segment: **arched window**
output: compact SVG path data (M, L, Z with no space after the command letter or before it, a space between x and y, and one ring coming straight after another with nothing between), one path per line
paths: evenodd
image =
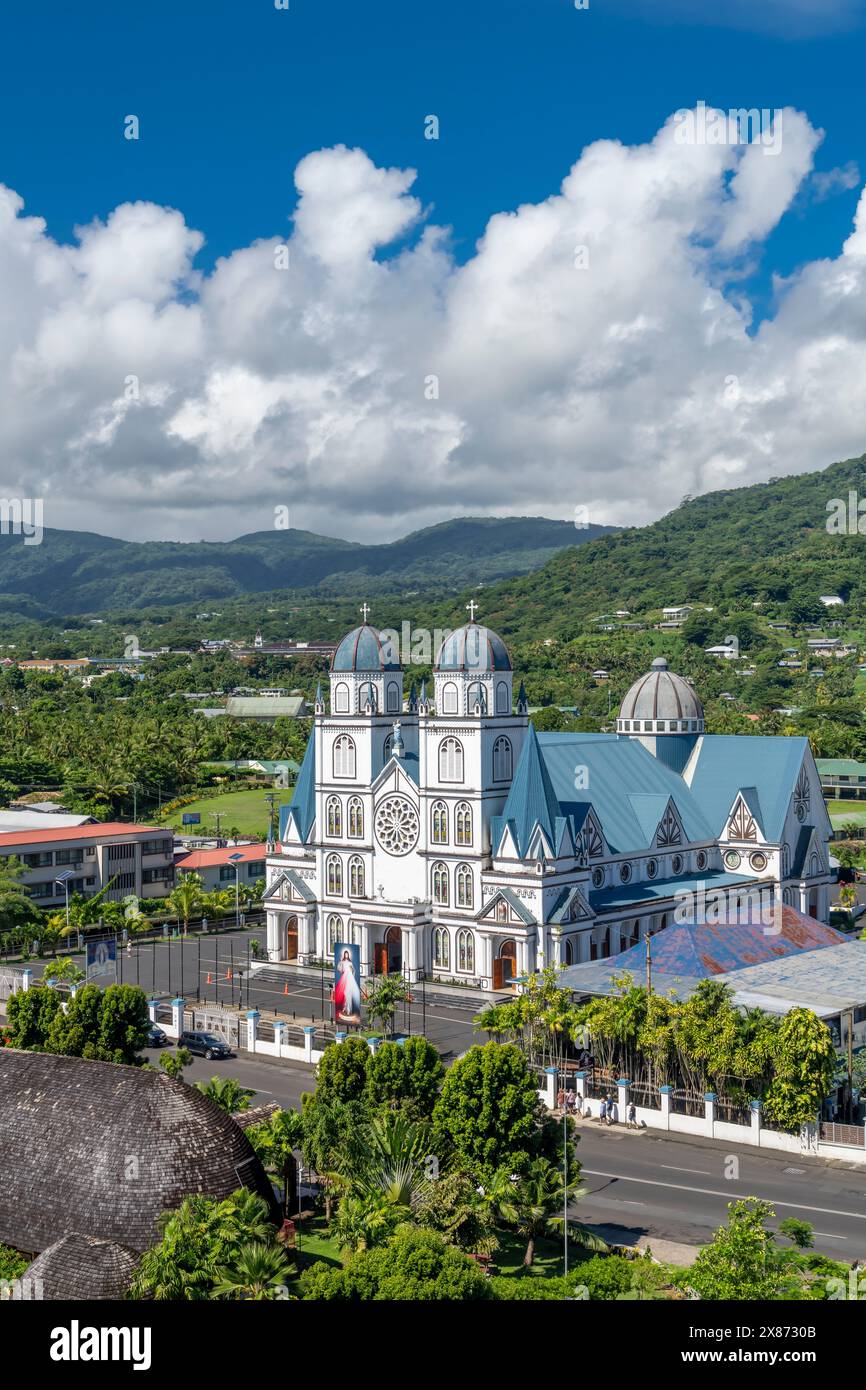
M344 683L339 683L334 687L333 709L335 713L349 713L350 709L350 696L349 687Z
M363 838L364 824L363 803L360 797L351 797L348 804L348 833L350 838Z
M457 970L470 973L475 971L474 933L468 929L460 929L457 934Z
M472 845L472 809L466 801L457 804L456 813L456 844L461 845Z
M399 713L401 708L400 693L400 688L397 683L392 681L387 685L386 706L387 713Z
M349 862L349 891L350 897L365 897L365 879L364 862L360 856L353 856Z
M433 901L438 904L447 906L449 902L449 877L447 865L437 861L432 868L432 891Z
M573 947L571 939L567 938L565 942L565 963L568 967L573 964Z
M376 687L370 682L366 682L361 686L359 694L359 700L360 710L364 712L368 704L374 714L377 712L378 703Z
M446 804L442 801L437 801L433 803L432 812L431 839L434 844L444 844L448 842L448 813Z
M447 682L442 689L442 713L446 715L454 715L458 713L458 690L455 682Z
M343 940L342 923L342 919L336 915L330 915L328 918L327 933L327 942L328 948L332 951L339 941Z
M340 735L335 741L333 747L333 773L334 777L354 778L356 774L356 757L354 741L347 735Z
M463 782L464 773L463 746L456 738L446 738L439 745L439 780L443 782Z
M501 681L497 684L496 693L496 714L509 714L511 711L511 704L509 696L508 686L506 682Z
M330 796L327 802L327 833L329 837L342 837L342 804L340 798L336 796Z
M448 930L443 927L436 927L433 934L433 967L446 969L450 969L450 939Z
M456 874L456 906L461 907L471 908L473 904L473 877L471 867L466 864L462 864L457 867Z
M470 684L467 694L467 706L469 714L474 714L477 705L480 707L482 714L487 714L487 696L484 684L480 680Z
M509 738L502 736L496 739L493 749L493 781L510 781L512 776L512 747Z
M342 896L343 890L343 874L342 861L338 855L329 855L327 859L327 891L330 896Z

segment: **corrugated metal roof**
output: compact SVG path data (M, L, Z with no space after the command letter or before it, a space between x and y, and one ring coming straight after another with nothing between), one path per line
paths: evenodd
M805 951L783 959L769 960L718 978L741 992L761 994L788 1002L791 1007L805 1007L821 1009L826 1015L866 1005L866 941L843 939L839 943L820 950Z
M690 782L691 790L711 826L714 837L721 831L737 794L743 788L755 788L759 796L763 832L770 842L780 841L790 800L802 762L808 751L808 740L803 737L744 735L707 735L700 741Z

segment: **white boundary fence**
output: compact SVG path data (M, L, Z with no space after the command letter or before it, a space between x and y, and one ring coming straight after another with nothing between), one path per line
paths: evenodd
M827 1159L840 1158L866 1165L866 1125L827 1125L817 1121L802 1126L799 1134L792 1134L766 1127L763 1122L761 1101L750 1102L750 1124L738 1124L718 1119L718 1098L710 1092L704 1096L704 1115L681 1114L671 1108L672 1087L663 1086L659 1088L659 1106L635 1105L635 1119L638 1126L676 1133L683 1133L733 1143L797 1154L809 1154ZM616 1082L615 1120L619 1123L625 1123L630 1103L630 1082L623 1078ZM548 1068L545 1073L546 1086L538 1095L548 1109L555 1109L558 1085L556 1068ZM583 1116L588 1117L601 1102L587 1099L587 1073L577 1071L575 1078L577 1094L582 1100Z

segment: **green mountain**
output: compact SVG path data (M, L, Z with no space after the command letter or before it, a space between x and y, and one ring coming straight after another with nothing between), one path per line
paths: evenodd
M16 615L43 621L55 616L180 604L199 604L280 590L354 593L391 592L417 586L434 593L479 582L491 582L540 567L558 551L593 539L612 528L593 526L578 531L569 521L517 518L461 518L430 527L388 544L367 545L294 530L254 533L230 542L131 542L83 532L45 530L41 545L25 545L22 536L0 535L0 618Z
M815 472L686 499L679 507L649 526L612 533L556 555L540 570L485 589L484 620L511 639L529 640L541 633L566 639L576 636L588 618L624 608L639 614L680 603L703 603L727 612L760 604L796 621L820 620L825 616L817 596L837 594L847 601L846 615L862 611L866 602L866 459L866 455ZM859 520L865 534L857 532L859 498L864 504Z

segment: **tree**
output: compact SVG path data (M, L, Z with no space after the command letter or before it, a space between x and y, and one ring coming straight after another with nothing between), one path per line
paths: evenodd
M544 1158L534 1158L525 1172L514 1177L505 1169L494 1179L497 1190L502 1194L496 1203L502 1216L527 1242L523 1263L526 1268L533 1264L536 1243L539 1237L545 1235L553 1224L562 1225L564 1202L563 1177L561 1171ZM607 1251L607 1244L583 1225L569 1220L568 1230L570 1239L581 1245L600 1251ZM585 1194L582 1189L568 1190L571 1199Z
M814 1121L823 1101L830 1091L836 1066L836 1056L829 1028L808 1009L795 1007L784 1017L778 1029L774 1060L774 1074L764 1099L765 1111L768 1117L782 1128L791 1131L797 1130L802 1124Z
M327 1047L318 1065L316 1095L317 1100L328 1102L333 1100L346 1101L359 1099L363 1096L366 1085L371 1053L368 1045L361 1038L348 1038L342 1043Z
M398 1006L405 1002L411 1002L412 998L408 984L399 976L386 975L368 983L368 991L365 1005L368 1018L372 1024L380 1023L388 1036L393 1032L393 1022Z
M261 1241L252 1241L240 1245L230 1263L219 1270L219 1277L209 1297L216 1299L239 1299L263 1301L287 1298L287 1281L292 1271L286 1252L277 1245L267 1244Z
M484 1046L474 1046L448 1070L433 1113L435 1147L440 1159L453 1148L460 1163L480 1178L504 1166L518 1170L526 1167L539 1143L541 1112L534 1079L525 1058L515 1045L491 1043Z
M304 1099L302 1112L303 1130L302 1150L305 1163L317 1172L323 1182L326 1219L330 1224L334 1192L346 1174L359 1166L364 1150L363 1134L368 1120L368 1113L363 1102L356 1100L323 1099L317 1090L316 1095ZM341 1051L345 1044L328 1051Z
M191 917L201 910L203 894L203 881L200 875L190 872L180 874L174 890L168 895L167 901L173 910L183 922L185 931L187 931Z
M171 1080L183 1081L183 1069L192 1064L192 1055L186 1047L177 1047L175 1054L162 1052L159 1059L160 1067Z
M369 1061L367 1069L366 1096L373 1107L387 1106L404 1108L416 1118L430 1118L444 1075L443 1064L434 1046L423 1035L405 1039L404 1043L383 1042Z
M318 1261L301 1275L302 1297L306 1300L454 1301L458 1302L486 1300L493 1297L487 1279L477 1263L446 1243L436 1232L403 1224L382 1247L362 1250L352 1255L342 1270Z
M136 1062L142 1049L147 1045L150 1023L145 992L138 987L127 985L112 985L104 990L95 985L85 985L68 1001L66 1012L56 1014L46 1041L47 1050L71 1056L128 1064Z
M770 1203L753 1198L728 1204L728 1224L717 1230L711 1243L702 1250L687 1276L688 1285L704 1300L722 1301L797 1299L803 1295L792 1270L779 1260L772 1234L766 1228L766 1221L775 1214Z
M176 1210L164 1213L160 1219L161 1241L144 1253L131 1287L131 1296L136 1299L175 1300L197 1300L210 1298L223 1277L222 1271L233 1265L241 1248L250 1242L273 1243L275 1231L269 1220L265 1202L247 1189L239 1189L224 1200L198 1195L187 1196Z
M269 1116L265 1121L248 1127L245 1132L254 1150L267 1170L283 1183L283 1212L287 1218L297 1207L297 1160L294 1152L302 1148L304 1132L303 1117L298 1111L280 1109Z
M27 891L20 880L26 869L17 857L10 856L4 860L0 860L0 930L10 930L36 920L38 916L36 908Z
M85 973L69 955L52 963L50 967L45 971L44 978L52 980L56 983L60 981L75 985L85 980Z
M11 1047L25 1050L44 1050L47 1038L56 1016L61 1013L62 998L59 992L43 986L35 986L26 991L19 991L9 997L6 1005Z
M788 1239L799 1249L806 1249L812 1247L814 1243L813 1234L813 1226L809 1222L793 1217L787 1217L780 1223L779 1232Z
M195 1088L209 1099L220 1109L229 1115L249 1110L250 1100L255 1096L255 1090L243 1086L234 1078L213 1077L207 1082L195 1082Z

